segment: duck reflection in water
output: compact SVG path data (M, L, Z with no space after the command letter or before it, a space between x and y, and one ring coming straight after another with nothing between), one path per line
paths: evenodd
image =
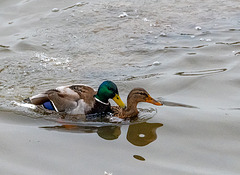
M102 138L106 140L112 140L116 139L121 135L121 131L120 126L99 126L101 127L93 126L85 126L73 125L68 124L64 125L50 126L39 127L44 129L58 131L63 132L80 133L96 133Z
M63 124L65 125L50 126L46 126L42 127L39 128L45 128L43 129L58 131L63 132L80 133L96 133L102 138L106 140L112 140L116 139L121 135L121 131L120 126L115 125L105 126L99 126L101 127L95 126L83 126L67 124Z
M63 132L84 133L97 133L99 137L100 137L106 140L111 140L118 139L118 138L121 134L121 126L116 125L104 126L96 127L98 126L84 126L65 124L67 125L50 126L40 127L49 130L53 130ZM126 136L128 141L132 144L136 146L145 146L154 141L157 139L156 129L164 125L160 123L152 123L142 122L144 123L131 124L128 129L127 136Z
M127 134L127 140L131 143L136 146L145 146L156 140L157 138L156 129L164 125L160 123L152 123L142 122L144 123L134 124L129 126Z

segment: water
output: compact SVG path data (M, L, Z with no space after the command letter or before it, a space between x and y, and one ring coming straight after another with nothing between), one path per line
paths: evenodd
M148 1L73 1L40 1L24 0L20 1L10 0L0 2L0 98L0 136L1 140L0 151L0 174L91 174L102 175L106 171L114 175L127 174L167 174L171 175L190 174L196 174L217 175L221 174L236 175L240 173L239 154L239 95L240 51L240 15L239 10L240 2L236 0L224 1L185 1L181 0L161 1L156 0ZM158 107L146 104L140 104L139 108L146 109L154 108L155 114L135 123L102 125L67 124L60 121L52 120L31 110L16 106L13 102L20 102L25 98L56 86L78 83L88 84L96 89L102 81L107 79L114 81L118 86L121 98L125 101L130 90L135 87L143 87L155 98L160 99L164 102L164 106Z

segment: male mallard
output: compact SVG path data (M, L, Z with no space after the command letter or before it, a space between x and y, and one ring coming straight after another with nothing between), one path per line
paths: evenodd
M140 102L146 102L151 103L158 106L163 105L163 104L159 102L152 98L146 90L142 88L134 88L129 94L127 98L127 107L125 108L120 108L117 106L115 106L111 107L112 110L114 114L114 116L121 118L133 118L137 117L138 113L139 113L137 109L137 104Z
M110 104L108 100L111 98L116 102L116 104L123 108L126 106L122 101L119 95L117 86L111 81L104 81L99 87L97 92L92 88L88 86L84 85L74 85L57 87L56 89L47 90L46 92L36 95L24 100L26 102L42 107L48 111L50 110L58 112L62 112L68 114L74 115L81 114L90 114L106 112L111 112Z

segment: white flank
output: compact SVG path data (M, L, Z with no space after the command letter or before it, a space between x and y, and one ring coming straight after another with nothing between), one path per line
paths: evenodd
M83 99L80 99L77 104L77 107L73 109L72 109L67 113L74 115L81 114L85 114L85 112L90 110L91 108L91 106L86 103L85 103Z

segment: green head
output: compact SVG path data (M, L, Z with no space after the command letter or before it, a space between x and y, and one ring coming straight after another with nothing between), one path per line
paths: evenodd
M122 101L119 95L117 86L116 85L116 84L111 81L105 81L99 86L98 91L95 97L101 101L107 103L108 103L108 99L113 99L117 105L118 105L123 108L125 107L125 105Z

